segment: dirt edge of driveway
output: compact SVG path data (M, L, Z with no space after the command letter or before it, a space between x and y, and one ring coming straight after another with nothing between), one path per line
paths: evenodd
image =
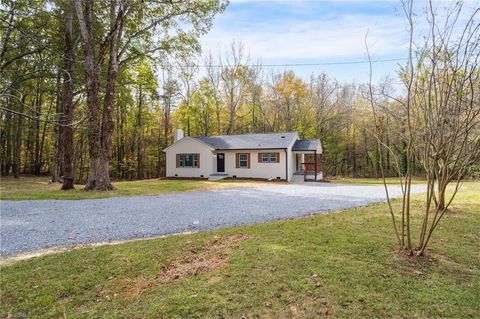
M35 258L54 254L58 254L70 251L86 248L93 248L102 246L115 245L131 242L150 240L168 237L173 236L188 235L193 234L198 232L196 231L190 231L188 232L183 232L157 236L145 238L136 238L124 240L91 243L85 244L80 244L68 246L60 246L42 249L34 250L36 251L25 252L14 255L4 257L0 256L0 266L7 266L12 265L19 261L32 259Z

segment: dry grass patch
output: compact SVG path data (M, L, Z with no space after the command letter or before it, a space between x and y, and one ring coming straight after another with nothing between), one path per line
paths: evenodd
M184 277L197 275L214 271L224 267L228 264L228 249L234 247L238 247L242 241L248 239L248 236L242 235L226 235L222 236L216 235L205 245L197 252L184 256L178 257L171 262L158 274L154 277L149 279L142 276L133 279L129 279L123 285L121 295L127 298L134 298L139 296L151 289L162 286L172 281L180 279Z

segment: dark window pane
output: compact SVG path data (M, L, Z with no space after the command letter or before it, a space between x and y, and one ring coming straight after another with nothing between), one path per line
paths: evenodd
M248 154L239 154L239 166L243 168L248 167Z
M192 167L193 165L193 159L191 154L185 154L185 166L188 167Z

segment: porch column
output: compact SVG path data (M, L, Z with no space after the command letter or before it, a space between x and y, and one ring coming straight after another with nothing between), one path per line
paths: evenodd
M315 181L317 181L317 153L315 149L314 153L315 163Z
M306 166L304 165L305 161L305 157L304 153L301 153L300 156L300 172L303 168L304 172L303 171L304 175L304 180L305 182L307 178L306 175Z

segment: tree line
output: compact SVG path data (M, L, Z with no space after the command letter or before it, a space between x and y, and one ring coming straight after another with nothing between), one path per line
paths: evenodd
M86 190L112 190L110 178L113 149L120 158L114 177L129 177L130 147L133 142L141 152L145 152L148 144L146 131L153 128L145 117L158 115L159 97L151 77L155 61L188 56L200 52L198 38L209 30L216 15L224 10L226 2L219 0L197 1L159 0L141 1L119 0L100 1L88 0L24 0L2 0L0 20L1 49L0 56L1 92L1 171L4 176L11 173L17 178L21 173L39 174L50 171L54 182L61 177L64 189L73 188L74 181L86 182ZM141 168L150 158L141 157L137 177L141 176ZM134 120L127 116L135 107L140 110Z
M373 87L368 83L342 83L324 73L313 74L306 80L290 70L278 73L249 58L248 49L236 41L216 55L211 54L204 60L198 58L200 50L198 38L207 32L215 16L224 10L226 3L219 1L130 1L112 0L103 3L91 0L59 1L3 1L0 18L1 126L1 174L18 176L22 174L51 174L54 182L61 180L65 189L73 188L73 182L86 184L86 189L112 189L110 179L138 179L162 177L165 173L165 159L162 150L172 142L174 128L182 128L187 135L200 136L209 135L296 131L303 139L320 138L324 149L323 161L326 176L380 177L406 174L425 175L424 148L409 148L408 123L404 105L409 96L406 90L397 88L392 77ZM398 78L403 79L411 73L406 69L398 69ZM479 163L469 165L469 175ZM390 151L383 153L378 144ZM372 98L375 103L374 113L371 106Z

